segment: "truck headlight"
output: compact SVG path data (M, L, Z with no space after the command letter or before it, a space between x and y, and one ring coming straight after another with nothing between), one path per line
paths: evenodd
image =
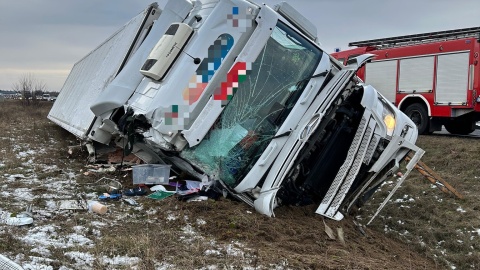
M387 128L387 135L392 137L396 122L396 121L393 115L389 114L387 114L386 116L385 114L384 120L383 118L385 124Z
M383 102L382 101L383 107L383 112L382 114L384 123L385 123L387 131L386 132L387 136L392 137L396 124L395 114L393 112L388 106L388 105Z

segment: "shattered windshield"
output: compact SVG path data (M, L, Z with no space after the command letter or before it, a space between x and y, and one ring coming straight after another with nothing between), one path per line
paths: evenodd
M284 24L279 22L257 58L238 80L238 86L233 96L212 128L200 144L195 147L182 151L182 157L188 160L205 171L209 175L221 180L232 187L239 183L253 166L266 148L293 108L321 59L322 52Z

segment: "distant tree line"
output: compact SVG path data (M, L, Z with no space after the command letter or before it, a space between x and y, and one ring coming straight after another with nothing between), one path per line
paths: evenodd
M37 104L42 98L44 94L48 94L51 96L56 96L59 94L56 92L52 92L45 90L47 89L46 85L42 80L38 80L33 74L29 73L21 76L17 82L12 85L12 90L19 94L20 94L22 100L24 105L28 106L33 104Z

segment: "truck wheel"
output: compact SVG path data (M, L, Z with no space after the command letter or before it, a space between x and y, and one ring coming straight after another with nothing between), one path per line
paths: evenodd
M423 105L416 103L410 105L405 109L404 113L416 124L418 131L419 134L428 134L429 123L428 114L426 109Z
M475 131L475 123L471 121L469 121L465 119L457 119L445 124L445 128L448 132L452 134L467 135Z

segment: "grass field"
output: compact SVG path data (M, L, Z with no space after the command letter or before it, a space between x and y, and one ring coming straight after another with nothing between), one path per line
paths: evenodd
M45 118L52 104L47 102L32 106L23 106L17 101L2 101L0 107L0 215L4 217L13 216L22 211L29 205L33 205L34 221L32 225L19 227L0 224L0 253L29 269L301 269L480 269L480 218L478 214L480 203L476 198L480 193L478 164L480 145L477 139L430 136L421 136L418 144L427 151L423 161L436 171L465 196L464 201L443 193L414 171L376 219L362 233L349 217L340 222L325 220L326 224L337 234L339 228L345 232L345 243L327 237L322 217L314 214L315 206L303 207L283 207L276 209L276 218L269 218L259 214L245 204L228 199L212 200L200 202L181 202L172 197L159 201L143 197L137 197L138 206L132 206L122 201L105 202L109 209L105 216L81 210L76 211L59 209L59 204L66 200L94 200L105 188L96 182L103 177L116 179L126 186L131 185L131 173L124 171L88 167L86 152L67 153L68 147L78 145L77 139ZM383 191L379 191L377 198L358 212L357 220L364 225L376 208ZM382 189L395 184L392 179Z

